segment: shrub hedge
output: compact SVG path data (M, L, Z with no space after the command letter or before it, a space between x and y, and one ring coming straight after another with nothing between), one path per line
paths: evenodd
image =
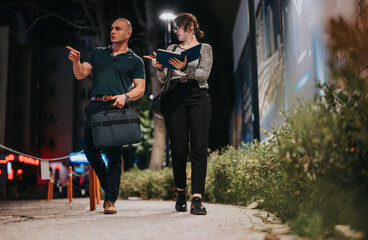
M315 98L314 102L309 102L303 106L295 107L285 116L286 123L269 135L267 141L244 146L240 150L229 147L221 152L213 152L210 157L208 177L207 196L210 201L237 204L248 204L257 199L265 199L261 207L275 213L284 220L288 220L295 231L299 234L315 237L320 236L337 224L348 224L357 229L363 230L367 233L366 217L368 213L368 128L367 96L359 93L351 93L332 84L323 86L326 95Z
M167 200L174 199L176 194L172 171L169 167L162 170L140 170L135 166L130 170L122 174L119 197L125 199L129 197L140 197L144 199L162 199Z

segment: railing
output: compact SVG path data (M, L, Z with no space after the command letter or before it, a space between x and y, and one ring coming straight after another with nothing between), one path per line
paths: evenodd
M89 172L88 170L89 178L89 185L90 207L90 211L92 211L96 210L96 204L99 205L101 204L101 194L100 189L101 191L100 183L97 177L97 176L91 166L89 164ZM72 204L73 194L73 187L72 176L74 175L83 177L86 173L82 175L80 175L72 171L72 167L70 165L69 167L69 171L67 185L67 196L70 204L71 202ZM56 181L53 174L51 170L50 173L50 179L48 184L48 188L47 201L51 201L53 197L54 182L55 183L59 186L59 184L57 180Z
M92 211L96 210L96 202L100 205L100 183L93 169L89 166L89 178L90 200L90 210ZM48 163L52 161L57 161L69 158L73 155L78 154L83 152L83 150L77 153L71 155L55 158L46 159L33 156L23 153L8 147L4 145L0 144L0 148L12 152L16 154L35 159L39 161ZM67 187L67 194L70 204L72 201L73 195L73 191L72 174L83 177L85 175L80 175L72 171L71 165L69 168L69 173ZM54 183L56 183L59 188L61 187L51 171L50 172L50 177L48 185L48 189L47 200L51 201L53 197L53 193Z

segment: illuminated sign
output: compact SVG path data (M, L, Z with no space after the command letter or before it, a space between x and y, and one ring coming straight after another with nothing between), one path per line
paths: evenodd
M31 158L20 155L18 157L19 162L21 162L34 165L39 165L39 163L40 161L36 159Z
M41 163L40 162L38 159L35 159L21 155L16 156L12 154L10 154L6 156L5 159L0 160L0 164L6 164L13 161L18 160L18 162L24 163L37 166Z

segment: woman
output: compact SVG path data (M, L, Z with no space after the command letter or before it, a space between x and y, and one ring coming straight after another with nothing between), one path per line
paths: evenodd
M178 211L183 212L187 210L185 190L186 186L186 167L188 151L188 144L190 141L191 167L192 199L190 212L195 215L203 215L207 214L206 208L202 204L201 199L204 193L207 164L207 152L209 128L211 116L211 104L208 92L208 85L207 80L210 74L213 59L211 46L209 44L201 43L200 58L188 63L186 57L181 61L175 58L168 61L178 70L164 68L154 57L152 60L152 65L157 68L157 75L159 80L163 83L165 78L169 75L170 86L164 100L164 108L163 113L170 140L170 146L175 184L177 188L177 197L175 208ZM181 43L177 45L170 45L167 50L171 51L180 52L193 47L199 44L198 39L202 38L204 34L200 29L196 17L189 13L180 13L174 20L175 26L174 30L177 37Z

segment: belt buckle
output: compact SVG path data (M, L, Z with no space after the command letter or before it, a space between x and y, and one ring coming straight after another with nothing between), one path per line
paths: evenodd
M106 102L108 100L105 100L105 96L103 96L102 99L103 102Z
M180 83L187 83L188 81L188 79L186 78L180 78Z

